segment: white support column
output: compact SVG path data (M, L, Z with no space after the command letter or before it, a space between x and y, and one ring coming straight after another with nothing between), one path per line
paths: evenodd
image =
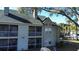
M28 50L28 26L26 25L19 25L18 28L18 41L17 46L17 50Z

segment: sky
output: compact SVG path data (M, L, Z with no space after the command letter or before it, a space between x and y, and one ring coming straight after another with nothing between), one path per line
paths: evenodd
M48 12L44 11L43 10L40 14L39 12L39 15L46 16L46 17L50 17L50 18L52 21L58 23L56 24L62 23L66 23L65 17L61 15L57 16L56 15L50 16ZM16 10L18 8L14 7L10 7L10 9ZM4 9L4 7L0 7L0 9Z
M44 15L42 16L50 17L51 20L59 24L60 23L66 23L66 19L65 16L60 15L58 16L56 15L50 16L48 12L44 11L43 10L41 14L38 15Z
M16 10L18 8L14 7L10 7L10 9ZM3 10L4 8L5 7L0 7L0 10Z

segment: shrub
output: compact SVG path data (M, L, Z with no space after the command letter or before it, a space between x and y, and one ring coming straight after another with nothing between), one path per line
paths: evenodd
M64 42L62 41L58 43L56 43L56 47L63 47L64 46Z

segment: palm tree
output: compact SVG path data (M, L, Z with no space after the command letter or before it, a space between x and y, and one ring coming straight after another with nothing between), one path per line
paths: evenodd
M69 20L67 20L67 22L69 26L69 33L75 31L76 33L76 38L78 41L77 31L77 27L74 23ZM77 19L74 21L77 22Z
M76 25L75 24L76 28L76 38L78 41L78 34L77 36L78 32L77 34L78 30L78 29ZM78 22L78 16L77 14L75 21Z
M71 30L71 26L70 28L71 22L70 20L67 20L67 22L69 29L68 27L69 34L70 36Z

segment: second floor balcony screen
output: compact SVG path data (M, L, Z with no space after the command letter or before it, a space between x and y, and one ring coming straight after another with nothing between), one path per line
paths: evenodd
M6 37L10 36L11 37L12 36L13 37L18 35L18 26L16 25L4 25L0 24L0 37Z
M0 31L0 37L6 37L11 36L9 37L13 36L11 37L16 36L17 36L17 31L10 31L12 32L8 31Z
M41 36L42 35L41 32L31 32L30 31L29 36Z
M30 26L29 29L29 36L41 36L42 34L42 27L40 26L35 26L37 27L33 26Z

